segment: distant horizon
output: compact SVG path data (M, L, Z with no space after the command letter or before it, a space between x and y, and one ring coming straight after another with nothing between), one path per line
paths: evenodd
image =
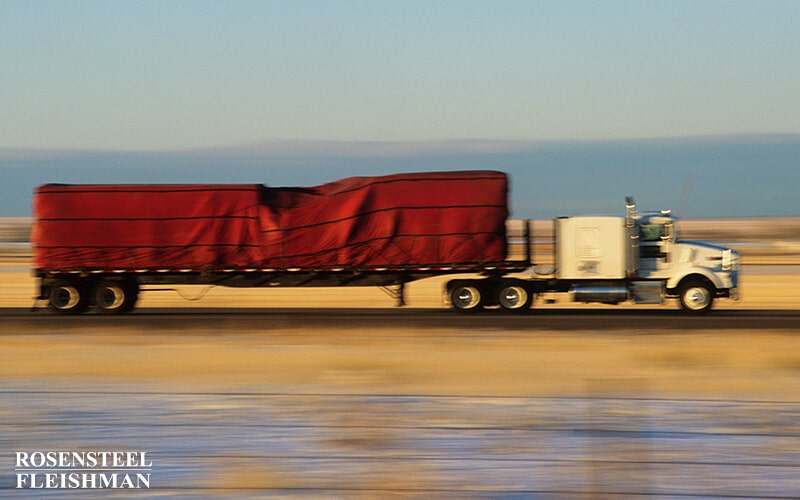
M0 147L0 160L7 160L16 153L51 155L55 153L148 153L158 154L225 153L287 153L297 155L330 154L363 155L388 154L403 156L424 152L433 153L501 152L525 150L541 146L593 144L627 144L712 143L741 142L766 143L800 141L800 133L721 133L719 134L652 136L612 138L582 138L540 139L462 138L415 140L383 140L373 139L351 140L287 138L268 139L237 144L155 149L143 148L61 147Z
M29 216L32 191L39 184L237 183L311 187L351 176L375 176L404 172L446 170L499 170L510 174L512 218L539 219L582 214L616 214L624 210L624 196L632 195L648 210L668 209L685 218L800 216L798 160L800 156L800 134L736 134L730 135L619 140L574 140L534 141L475 139L431 141L322 141L312 140L266 141L251 145L163 151L133 151L0 148L0 169L6 176L0 187L0 216Z

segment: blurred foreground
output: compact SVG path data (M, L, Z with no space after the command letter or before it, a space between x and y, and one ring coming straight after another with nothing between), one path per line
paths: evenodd
M0 445L6 449L145 449L153 464L150 490L119 491L115 497L218 498L470 498L479 499L686 498L796 498L800 492L800 426L800 404L729 400L707 401L589 395L583 397L533 398L330 395L196 393L174 394L163 392L98 394L93 387L83 387L77 392L5 392L2 398L13 415L3 415ZM13 490L13 463L4 452L0 461L0 496L22 498L53 497L53 491ZM63 498L108 498L110 491L60 491Z
M108 497L110 492L15 490L14 450L145 450L153 462L151 490L139 490L135 497L220 498L681 498L797 498L800 494L800 401L797 382L800 372L800 338L797 330L759 331L664 332L655 325L611 332L596 331L589 325L578 331L407 329L386 330L326 328L310 331L286 328L242 331L170 328L108 331L89 326L84 333L10 331L0 326L4 363L0 370L0 497L14 498Z

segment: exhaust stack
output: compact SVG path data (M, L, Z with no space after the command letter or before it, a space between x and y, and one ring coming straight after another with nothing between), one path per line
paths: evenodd
M633 197L629 195L626 199L626 213L625 224L627 239L626 274L628 279L632 279L636 276L638 268L639 246L639 239L638 230L636 226L636 205Z

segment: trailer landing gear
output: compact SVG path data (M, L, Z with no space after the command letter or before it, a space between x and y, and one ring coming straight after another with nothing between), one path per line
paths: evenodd
M388 286L380 286L379 288L396 301L396 307L403 307L407 305L405 298L405 284L406 283L402 282L392 287Z

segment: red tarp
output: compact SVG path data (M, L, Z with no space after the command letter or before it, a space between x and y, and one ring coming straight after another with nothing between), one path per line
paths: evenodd
M309 188L273 188L257 185L47 185L37 188L34 198L35 225L32 236L36 269L116 269L291 268L409 266L467 263L500 262L506 257L505 225L508 183L506 175L498 172L471 171L459 172L404 174L379 177L356 177Z

